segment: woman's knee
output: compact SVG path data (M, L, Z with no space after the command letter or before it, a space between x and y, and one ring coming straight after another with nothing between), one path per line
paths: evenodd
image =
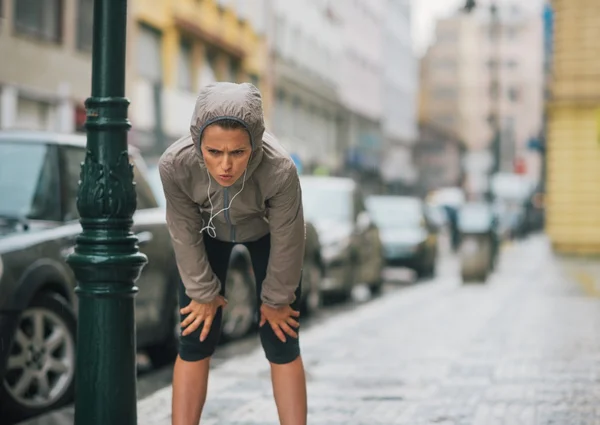
M265 324L260 330L261 343L266 357L269 362L276 364L285 364L293 362L300 354L299 336L297 339L286 335L286 343L282 342L275 334L268 324Z

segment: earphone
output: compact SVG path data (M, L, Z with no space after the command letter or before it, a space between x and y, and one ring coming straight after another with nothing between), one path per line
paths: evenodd
M239 192L238 192L232 197L228 206L222 209L213 215L214 208L210 194L210 191L212 179L209 172L207 167L207 172L209 183L207 190L207 194L210 204L211 208L210 217L207 226L203 227L200 231L200 233L206 230L209 236L216 239L216 229L212 223L214 218L221 213L230 209L232 205L233 201L244 189L247 171L247 166L244 172L242 183L242 186ZM252 158L252 154L247 162L249 163Z

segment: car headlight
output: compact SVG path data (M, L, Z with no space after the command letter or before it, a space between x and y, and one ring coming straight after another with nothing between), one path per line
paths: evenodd
M330 261L337 258L341 256L345 250L349 247L350 243L350 238L342 238L344 239L337 240L331 243L327 244L322 247L322 256L325 261Z

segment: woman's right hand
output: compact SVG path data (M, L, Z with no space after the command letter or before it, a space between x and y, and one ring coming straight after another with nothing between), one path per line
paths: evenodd
M185 336L190 334L197 330L199 326L203 323L203 327L200 337L200 341L204 341L208 337L214 318L219 307L225 307L227 303L226 299L219 295L210 302L208 303L199 303L193 300L188 305L180 310L181 315L187 314L187 317L182 321L181 326L184 329L181 335Z

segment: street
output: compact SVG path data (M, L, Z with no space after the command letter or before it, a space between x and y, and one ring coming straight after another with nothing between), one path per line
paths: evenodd
M383 295L370 301L358 301L333 308L305 324L301 338L308 383L310 424L357 424L528 425L532 424L583 425L600 424L600 340L598 329L600 314L596 298L585 295L582 288L562 274L544 236L535 237L504 247L499 269L486 284L462 285L458 280L458 265L455 258L445 254L436 280L401 287L390 285ZM277 416L272 397L268 366L255 337L221 347L215 359L202 424L277 424ZM170 425L170 371L170 367L141 375L139 387L138 423L146 425ZM53 421L47 417L27 424L53 425L70 423L67 414Z

